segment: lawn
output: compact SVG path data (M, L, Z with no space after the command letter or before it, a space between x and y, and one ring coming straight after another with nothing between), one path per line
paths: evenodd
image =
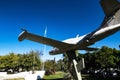
M53 75L46 76L45 74L44 79L55 79L64 78L65 74L64 72L60 71L57 72Z
M46 76L46 74L43 79L45 79L49 80L54 79L59 80L57 79L61 80L60 79L65 77L67 74L67 73L60 71L57 72L53 75ZM83 74L82 75L82 80L94 80L94 78L89 75ZM66 80L68 80L67 78Z

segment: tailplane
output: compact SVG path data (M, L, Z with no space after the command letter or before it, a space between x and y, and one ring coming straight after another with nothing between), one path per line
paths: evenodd
M107 17L108 17L115 13L120 7L120 2L119 2L116 0L101 0L100 3L106 16Z

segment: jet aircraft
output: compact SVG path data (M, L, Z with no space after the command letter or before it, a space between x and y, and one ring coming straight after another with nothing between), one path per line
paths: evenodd
M41 36L31 33L26 30L22 30L24 31L19 35L19 41L21 41L25 39L26 39L40 43L45 44L51 46L52 46L55 48L49 52L52 55L58 54L66 52L70 52L69 53L76 51L74 50L95 50L98 48L92 48L88 46L95 44L94 43L107 37L111 35L120 30L120 3L116 0L101 0L100 3L102 7L105 14L105 15L104 19L99 28L89 33L82 36L78 36L74 38L67 39L63 41L60 41L53 39Z
M83 63L78 63L77 65L77 58L76 53L75 55L76 50L97 50L97 48L92 48L88 46L95 44L94 43L103 39L115 33L120 30L120 3L116 0L100 0L100 3L102 7L105 14L104 20L103 21L99 27L95 30L89 33L82 36L77 36L74 38L67 39L63 41L60 41L53 39L41 36L31 33L26 30L22 30L24 31L19 35L18 40L21 41L25 39L26 39L40 43L45 44L51 46L52 46L55 48L49 52L52 55L54 55L62 53L66 53L68 57L69 62L68 67L68 69L71 74L75 80L82 80L80 71L84 68L84 61L81 62ZM78 66L81 65L83 66Z

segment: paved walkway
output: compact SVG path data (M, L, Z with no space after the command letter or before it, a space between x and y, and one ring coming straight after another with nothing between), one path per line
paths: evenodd
M31 72L23 72L15 74L8 74L5 72L0 72L0 80L8 79L19 78L24 78L26 80L35 80L39 78L39 79L43 78L43 77L45 73L45 71L35 71L35 74L31 74Z

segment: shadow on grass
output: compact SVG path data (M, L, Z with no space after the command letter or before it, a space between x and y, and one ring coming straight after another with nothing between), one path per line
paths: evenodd
M82 74L82 80L120 80L120 77L103 77L91 75ZM48 79L40 79L43 80L71 80L68 78L55 78L55 77L51 79L50 78Z
M90 75L82 75L82 80L120 80L120 76L116 77L108 76L110 77L106 76L102 77L103 76Z

